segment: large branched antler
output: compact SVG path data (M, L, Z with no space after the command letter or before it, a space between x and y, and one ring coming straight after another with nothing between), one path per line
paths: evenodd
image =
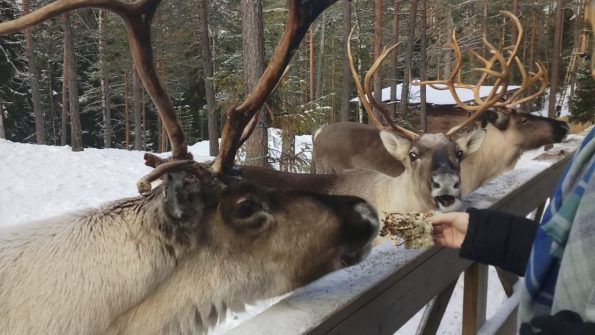
M394 45L387 49L385 48L381 54L372 65L365 76L364 86L363 88L358 74L355 68L351 48L351 42L352 36L356 27L353 27L349 35L347 42L347 53L350 69L358 94L360 100L364 109L375 124L378 129L392 129L404 137L412 141L416 140L419 136L417 133L398 126L394 120L390 117L390 112L383 106L376 101L371 92L371 87L370 82L376 72L389 53L397 48L400 43ZM374 111L372 105L373 105L381 112L381 118L379 118Z
M502 11L501 13L509 18L517 32L516 34L517 38L513 45L509 47L508 57L506 57L483 36L482 42L492 55L489 59L485 59L477 53L472 51L472 54L484 64L484 68L475 68L472 70L482 72L479 81L474 85L462 84L456 80L458 74L461 70L462 64L462 53L456 37L456 32L453 32L452 39L452 45L455 56L455 66L450 76L444 80L427 81L415 83L419 85L429 85L436 89L448 89L459 107L474 113L461 124L450 129L447 133L450 137L459 130L464 129L475 122L482 112L493 106L506 105L506 102L499 102L507 92L511 66L520 62L517 57L524 33L522 25L517 17L509 11ZM471 89L473 92L475 105L465 103L459 96L456 91L456 87ZM490 91L485 99L481 99L480 92L481 85L486 79L488 75L497 78ZM542 77L541 71L537 74L527 81L534 81ZM500 64L501 71L497 71L492 69L497 63ZM436 86L440 84L445 86Z
M260 80L241 105L233 108L228 112L227 121L223 130L220 152L210 169L192 160L187 149L187 144L181 127L168 94L157 73L153 59L151 37L151 22L162 0L139 0L131 3L115 0L58 0L20 18L11 21L0 23L0 35L7 34L28 28L60 14L77 9L92 8L108 10L120 16L126 24L133 62L148 93L156 106L172 144L172 153L174 161L169 162L151 154L145 154L146 164L156 169L137 183L141 193L151 190L150 183L165 173L178 170L191 170L204 179L205 171L219 175L230 169L233 165L236 152L250 135L256 123L256 113L271 93L279 81L294 52L298 47L309 27L319 14L337 0L289 0L289 8L288 21L278 46Z
M301 41L312 23L320 13L333 4L337 0L290 0L289 5L288 20L279 43L266 69L253 90L249 94L241 105L235 107L228 111L227 120L222 132L220 151L210 170L217 174L221 174L233 166L236 153L239 148L251 134L256 124L256 113L271 93L279 81L294 52L298 48Z
M161 0L141 0L131 3L114 0L58 0L22 17L11 21L0 23L0 36L28 28L60 14L77 9L90 8L104 9L115 13L123 19L126 25L132 58L139 75L149 95L157 108L172 144L173 159L189 159L185 137L176 116L174 107L164 86L161 82L156 70L153 58L151 38L151 24L152 20Z

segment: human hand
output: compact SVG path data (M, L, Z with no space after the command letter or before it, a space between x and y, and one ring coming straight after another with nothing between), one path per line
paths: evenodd
M450 213L437 214L431 217L427 220L433 225L432 237L435 244L450 248L460 249L466 235L469 219L469 214L462 212L454 212Z

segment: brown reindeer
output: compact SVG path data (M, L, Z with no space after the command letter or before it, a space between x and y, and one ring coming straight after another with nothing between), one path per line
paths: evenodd
M513 168L522 153L546 144L560 142L568 132L568 123L561 121L515 111L514 106L522 102L528 101L541 94L547 85L547 73L538 63L539 72L529 77L518 59L513 58L520 70L523 80L522 87L504 101L493 101L486 107L496 107L484 111L482 118L482 127L487 132L479 149L472 153L467 153L465 158L461 163L461 186L462 196L465 196L475 189L503 172ZM380 135L382 131L376 127L352 122L342 122L323 127L314 134L313 157L318 172L333 173L355 168L374 170L393 177L399 176L406 170L402 161L389 152ZM449 89L461 107L469 111L476 111L478 107L463 103L456 93L454 80L455 76L461 70L462 58L455 38L453 37L457 65L451 77L444 81L430 83L433 85L442 84L441 89ZM541 81L541 87L537 92L521 99L520 97L537 81ZM473 86L476 104L484 103L479 99L479 88L485 79L485 74L477 85ZM485 64L491 66L495 59L493 58ZM468 84L458 86L472 88ZM521 32L522 27L516 25Z
M390 118L387 109L376 102L370 92L370 81L384 59L396 46L386 49L370 68L366 75L363 88L355 69L351 53L350 40L348 40L348 55L351 65L351 70L361 102L371 118L381 130L377 134L382 143L393 159L399 160L404 168L404 173L394 177L372 170L354 169L337 172L339 180L332 188L333 194L348 194L360 196L373 204L380 213L426 211L438 209L442 211L453 211L460 207L460 186L459 171L461 160L464 156L473 153L481 144L484 134L482 130L462 137L455 141L453 132L446 134L441 133L420 135L399 126ZM356 146L365 150L369 147L368 139L357 137L347 131L340 135L331 132L329 136L320 134L314 140L314 153L317 167L321 167L325 173L326 166L319 159L321 143L319 139L333 137L332 144L337 141L354 142L363 141ZM503 94L495 87L491 92L489 102L498 99ZM341 123L349 129L355 129L358 125L347 123ZM373 104L381 112L381 116L377 116L372 109ZM481 109L469 119L474 120L482 113ZM337 145L338 149L343 145Z
M242 177L234 165L235 152L249 136L255 123L255 115L276 84L310 24L333 0L289 1L288 22L278 47L259 83L242 104L230 110L223 134L220 153L211 166L193 161L188 153L185 140L168 95L156 74L151 52L150 25L160 0L144 0L125 2L114 0L59 0L16 20L0 23L0 35L31 27L49 18L74 9L93 7L112 11L123 19L128 30L133 60L145 87L157 107L172 143L173 161L164 161L152 155L146 155L147 164L156 168L137 183L143 196L115 201L102 207L0 230L0 332L6 334L196 334L205 332L225 315L227 309L242 308L245 303L284 293L310 282L329 272L359 262L370 250L370 242L378 231L378 220L374 209L360 198L322 194L301 188L290 180L278 187ZM267 170L252 171L262 180L267 178ZM151 182L159 179L163 182L152 190Z

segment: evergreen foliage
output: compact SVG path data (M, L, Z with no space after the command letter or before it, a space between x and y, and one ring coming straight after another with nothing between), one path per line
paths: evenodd
M130 138L134 140L132 67L125 28L120 18L112 14L107 14L107 30L106 65L103 69L99 57L99 10L79 10L71 13L73 36L78 68L80 112L84 146L102 148L104 143L103 134L105 127L102 106L101 79L105 69L109 83L111 108L112 144L114 148L125 148L125 105L128 98ZM162 71L166 86L190 143L208 139L204 75L200 61L201 51L197 18L197 0L162 2L153 23L153 44L156 63L165 65ZM316 100L310 100L309 65L310 59L307 38L295 53L289 71L268 102L269 115L273 117L269 124L276 127L288 127L297 134L310 133L324 123L336 120L342 102L341 83L353 79L343 78L342 65L344 49L342 33L342 7L338 4L326 10L325 50L322 68L322 96ZM239 103L244 97L241 24L241 0L236 0L209 1L209 30L214 72L210 80L215 88L217 110L222 117L230 107ZM443 77L454 57L446 46L450 36L446 31L447 11L451 14L452 28L456 29L462 49L481 48L482 18L482 1L450 0L429 0L428 4L427 59L429 79ZM0 37L0 89L7 139L32 143L35 130L22 33ZM33 33L37 63L40 73L40 87L48 144L59 144L62 105L63 35L59 17L36 26ZM352 44L356 66L362 77L373 61L372 51L374 11L373 0L354 1L353 23L358 25ZM548 61L553 30L551 1L532 0L521 3L520 12L527 36L530 32L530 17L537 16L537 41L534 60ZM265 61L269 59L281 35L287 16L285 0L263 0L265 39ZM501 10L510 10L510 1L489 1L487 21L487 38L499 46L510 42L510 25L497 14ZM154 105L146 94L143 98L145 107L144 146L146 150L157 150L158 120ZM594 89L581 72L576 99L572 104L582 107L582 113L592 112L594 105L589 91ZM578 18L570 12L575 0L569 2L564 21L563 56L569 55L572 49L573 20ZM382 71L383 88L403 79L404 44L399 49L396 75L385 66ZM20 1L0 0L0 22L21 16ZM385 13L383 20L383 45L391 45L393 1L384 1ZM399 1L400 41L406 42L410 2ZM321 37L321 19L312 24L315 64ZM418 77L420 39L416 37L412 76ZM479 76L477 71L464 70L461 74L463 82L474 82ZM349 119L358 121L360 112L353 103ZM31 0L32 10L47 4L49 0ZM528 36L522 49L525 62L529 53ZM128 92L124 92L124 73L129 77ZM568 57L564 57L560 68L563 73L567 67ZM416 111L412 111L401 120L405 125ZM470 69L480 64L465 63L464 69ZM465 61L471 61L470 53L464 53Z
M577 75L576 88L574 92L574 95L569 98L570 122L586 123L595 123L595 81L591 76L590 60L583 61L583 63Z

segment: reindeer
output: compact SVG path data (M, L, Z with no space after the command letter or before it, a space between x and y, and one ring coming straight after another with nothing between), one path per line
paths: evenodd
M312 21L334 0L289 1L288 21L279 45L260 81L242 104L230 110L224 127L220 153L211 166L195 162L188 153L185 138L168 95L156 74L151 51L150 26L160 0L141 0L131 3L114 0L60 0L13 21L0 23L0 35L24 29L71 10L93 7L112 11L122 18L127 27L133 61L145 87L158 109L172 144L172 160L163 160L151 154L145 154L146 164L156 168L137 183L142 196L115 201L97 208L9 228L0 232L0 330L4 334L202 334L225 316L225 310L240 308L246 303L291 291L337 269L357 263L365 256L378 229L378 219L374 208L358 197L329 195L301 189L289 180L282 186L266 185L242 177L241 168L234 167L235 154L254 128L256 113L278 81ZM254 175L266 181L268 170L252 170ZM161 184L153 188L151 183L159 180ZM316 176L329 181L333 177Z
M370 68L366 75L363 88L355 69L351 52L350 37L347 47L351 70L361 102L371 118L381 130L378 134L379 139L390 155L404 166L404 173L394 177L373 170L359 169L344 170L336 172L338 181L329 190L334 194L347 194L360 196L374 205L379 213L425 211L438 209L445 212L457 210L460 206L460 187L459 170L462 158L476 151L481 145L484 135L484 131L478 131L454 140L454 131L447 133L425 134L421 135L398 126L390 117L385 107L377 103L369 92L371 79L385 58L397 45L385 50ZM334 140L363 141L358 146L369 147L369 138L352 136L347 130L341 137L331 131L322 138L334 137ZM314 140L316 165L324 167L318 160L321 133ZM494 86L488 102L499 99L502 94ZM381 117L377 117L372 109L372 105L376 106L381 113ZM349 130L360 126L350 123L343 123ZM481 114L481 110L471 116L470 120L474 120Z
M461 191L463 198L472 191L505 171L512 169L523 152L548 144L560 142L566 135L569 128L566 122L515 111L514 106L530 100L543 93L547 85L547 71L538 63L538 72L529 77L521 63L514 57L516 63L519 67L523 80L522 87L504 101L494 101L486 107L496 107L492 109L486 109L482 116L482 126L486 135L479 149L472 153L467 153L465 158L461 163ZM376 127L353 122L341 122L326 126L317 130L314 135L313 156L318 173L339 173L345 170L356 168L374 170L395 178L405 171L404 164L389 151L380 135L382 130ZM462 61L461 53L454 35L453 42L457 64L450 78L444 81L430 82L437 89L449 89L459 106L469 111L476 111L479 107L463 103L456 93L454 79L456 74L460 72ZM541 82L540 89L535 93L519 99L537 80ZM485 78L483 75L481 81L474 86L476 104L482 104L478 89ZM522 33L522 26L517 24L516 26ZM470 88L469 84L458 87ZM493 64L494 59L485 65Z

